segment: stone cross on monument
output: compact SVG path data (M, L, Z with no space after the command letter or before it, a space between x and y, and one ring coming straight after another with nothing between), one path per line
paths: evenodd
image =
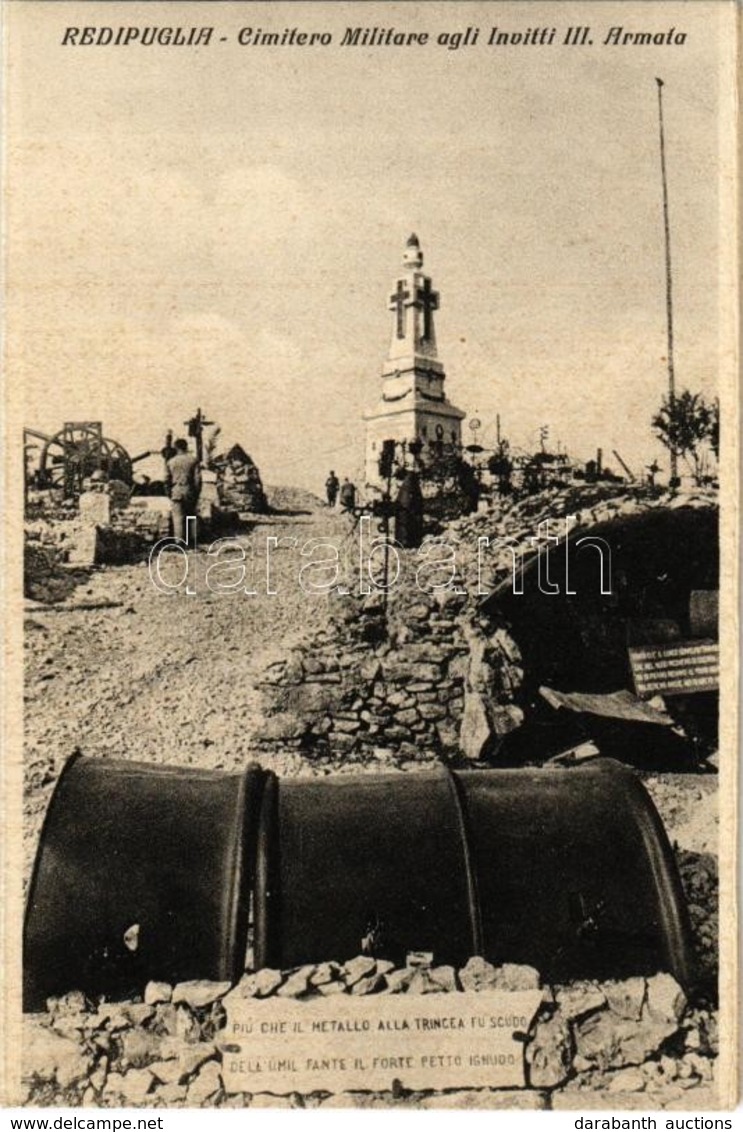
M390 296L389 306L388 309L394 309L396 312L397 337L401 339L405 337L405 306L410 297L410 292L406 290L404 282L398 279L396 292Z
M403 257L402 274L395 282L395 291L389 298L388 309L394 312L391 347L389 355L390 359L423 355L433 358L437 357L433 313L439 306L439 294L432 289L431 279L422 272L423 256L417 236L413 233L407 241Z
M416 304L422 306L424 319L423 334L424 339L430 339L433 334L433 325L432 312L439 309L439 297L438 292L432 291L430 278L425 277L423 286L416 291Z

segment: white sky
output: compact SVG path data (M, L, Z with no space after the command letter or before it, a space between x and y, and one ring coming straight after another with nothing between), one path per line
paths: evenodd
M199 406L254 456L265 480L321 488L329 467L358 477L363 455L362 408L374 403L389 336L387 300L408 233L417 231L441 302L436 331L450 399L485 423L480 440L493 441L496 412L513 444L534 446L541 423L577 457L617 448L634 468L664 454L648 425L667 383L663 241L655 75L663 77L675 281L676 365L678 386L715 393L719 353L718 92L722 2L412 4L38 3L16 0L9 13L10 381L24 389L24 423L53 432L67 420L96 419L133 453L155 446ZM210 47L60 47L65 25L215 25ZM475 49L338 47L345 26L361 24L438 32L481 27ZM486 47L491 25L509 30L591 24L594 47ZM336 44L321 49L239 47L236 32L248 26L334 31ZM635 31L686 30L684 46L601 46L609 27Z

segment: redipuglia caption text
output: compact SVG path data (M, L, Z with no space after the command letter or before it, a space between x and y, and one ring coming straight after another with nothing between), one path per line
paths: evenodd
M201 48L230 43L247 48L393 48L417 49L434 47L452 51L477 48L498 49L518 48L663 47L682 47L687 41L687 32L672 26L639 28L621 25L598 29L589 25L576 25L479 28L473 25L434 33L424 30L406 30L391 26L349 26L341 31L307 29L297 26L274 28L243 26L235 32L224 34L215 26L181 26L133 25L116 27L104 25L68 26L63 29L60 42L63 47L182 47Z

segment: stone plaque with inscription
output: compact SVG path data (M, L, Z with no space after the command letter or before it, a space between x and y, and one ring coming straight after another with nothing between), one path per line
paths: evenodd
M271 1001L250 998L227 1001L227 1023L222 1040L224 1085L228 1092L273 1093L390 1089L395 1078L408 1089L463 1087L521 1087L525 1086L523 1041L543 995L540 990L506 992L461 993L453 995L378 995L354 999L339 995L329 999Z

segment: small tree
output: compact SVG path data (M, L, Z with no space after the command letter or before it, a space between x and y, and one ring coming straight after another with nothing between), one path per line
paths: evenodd
M703 446L705 439L710 438L710 424L712 411L699 393L694 394L686 390L672 400L669 396L664 397L660 410L653 418L652 425L659 439L670 452L683 459L691 469L697 484L701 481L703 458Z
M716 458L719 462L720 411L719 399L715 398L709 408L708 437L709 443Z

